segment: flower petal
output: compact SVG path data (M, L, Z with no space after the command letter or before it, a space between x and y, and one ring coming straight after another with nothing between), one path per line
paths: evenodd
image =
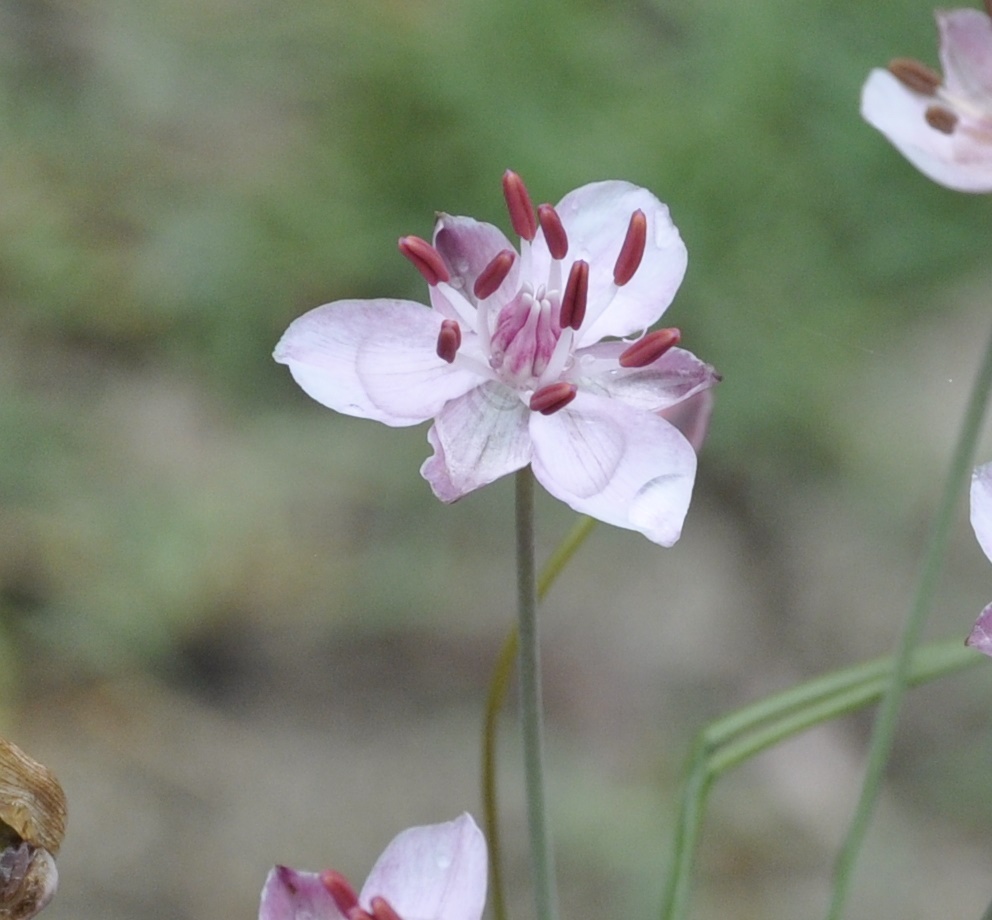
M489 381L460 398L453 400L440 412L428 434L429 442L436 452L421 466L421 474L430 484L436 496L444 502L454 501L476 489L527 465L531 458L531 448L527 422L530 412L514 391L493 381Z
M470 218L440 214L434 232L434 246L443 257L451 275L450 285L458 291L473 305L478 304L473 290L476 279L500 251L514 248L503 232L493 225ZM516 292L519 286L520 259L516 257L509 273L497 292L492 295L491 304L497 309L505 304Z
M659 319L673 299L686 270L687 252L666 206L647 190L623 181L603 181L583 186L567 194L555 208L568 236L569 248L562 266L562 277L567 278L572 263L579 258L590 264L587 314L579 333L580 342L593 343L607 336L621 337L641 332ZM639 208L647 217L647 241L642 261L629 283L617 289L613 281L613 269L626 235L631 215ZM533 246L534 278L545 277L551 262L543 231L539 231Z
M961 129L949 135L930 127L925 120L925 112L932 100L911 91L886 70L877 69L872 71L862 90L861 113L866 121L881 132L916 168L933 181L952 189L968 192L992 192L992 144L980 142Z
M378 421L393 426L414 425L434 416L448 400L461 395L479 383L477 374L439 358L435 350L443 316L412 301L382 300L344 300L313 309L293 322L275 348L274 360L288 365L297 383L315 400L339 412Z
M970 520L976 536L981 547L986 556L992 561L992 462L979 467L973 471L970 493Z
M645 367L623 368L618 365L619 356L629 347L630 343L613 341L595 344L578 352L575 372L571 375L587 390L619 400L632 407L652 412L667 409L694 394L715 385L721 379L715 370L684 349L673 348L656 361Z
M277 866L270 871L262 890L258 920L345 920L321 880L319 873L299 872L284 866Z
M707 435L714 402L713 389L704 389L696 392L684 400L659 413L664 419L676 427L689 442L698 455Z
M984 608L967 639L965 644L987 655L992 657L992 603Z
M359 896L359 902L368 911L372 897L384 897L403 920L479 920L484 906L487 883L487 852L484 838L471 816L466 813L451 822L407 829L399 834L387 847L375 864Z
M945 87L952 93L980 103L980 107L987 111L992 100L992 19L984 12L974 9L965 8L947 11L941 10L935 13L940 35L940 55L944 72Z
M653 541L668 547L678 540L691 497L697 460L691 445L677 429L658 415L632 408L618 401L581 393L570 405L549 417L533 413L529 424L534 447L533 469L536 477L549 492L576 510L614 525L639 531Z

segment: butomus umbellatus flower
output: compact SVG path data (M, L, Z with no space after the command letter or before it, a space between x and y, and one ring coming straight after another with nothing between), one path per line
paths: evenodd
M479 920L484 907L487 883L487 850L483 835L467 812L452 822L407 829L399 834L387 847L378 859L359 893L337 871L301 872L280 865L271 870L262 891L259 920Z
M686 270L687 252L666 206L647 190L622 181L595 182L570 192L555 206L533 207L524 183L509 171L502 180L511 223L520 240L519 252L497 227L468 218L439 214L431 243L416 237L402 237L398 247L429 283L430 307L403 300L344 300L318 307L293 322L275 349L275 360L288 365L296 381L313 398L338 412L403 427L434 419L427 438L435 453L420 468L438 498L450 502L530 463L539 483L578 512L642 533L662 546L677 541L690 500L696 468L695 450L680 428L699 441L705 431L709 399L690 399L719 380L713 369L679 347L680 331L668 327L648 332L671 303ZM676 425L664 417L684 409Z

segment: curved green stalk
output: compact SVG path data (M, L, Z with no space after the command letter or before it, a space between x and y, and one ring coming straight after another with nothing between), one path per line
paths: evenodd
M840 920L852 880L854 870L880 790L884 770L891 750L897 720L914 650L919 643L926 618L932 606L960 495L970 475L975 448L992 387L992 333L990 335L979 371L974 382L946 479L930 539L914 602L908 615L895 654L887 688L878 713L872 735L864 781L857 806L836 863L832 896L827 916L829 920Z
M880 699L888 688L895 662L894 655L825 675L756 702L712 722L699 733L691 753L676 826L672 862L667 882L662 911L663 920L678 920L686 915L696 847L711 786L722 774L783 740L817 725L861 708ZM959 637L921 647L914 652L906 677L906 685L913 686L983 663L986 659L964 646Z

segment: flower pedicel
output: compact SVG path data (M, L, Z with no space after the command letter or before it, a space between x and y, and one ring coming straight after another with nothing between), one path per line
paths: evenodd
M671 414L697 444L703 434L710 401L697 396L719 381L714 370L680 347L678 329L660 329L645 334L670 305L686 268L687 252L665 206L647 190L621 181L596 182L572 191L557 204L534 209L521 178L507 171L502 184L513 228L521 240L519 254L496 226L441 213L431 243L416 237L402 237L398 247L428 282L431 307L403 300L344 300L316 308L293 322L276 347L274 359L288 365L296 381L312 398L337 411L399 427L434 420L427 437L435 453L420 468L438 498L448 503L530 463L538 482L576 511L641 533L662 546L677 541L691 496L697 462L692 442L664 414Z

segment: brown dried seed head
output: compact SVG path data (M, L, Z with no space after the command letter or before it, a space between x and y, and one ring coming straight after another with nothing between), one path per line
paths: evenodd
M0 738L0 820L31 846L44 849L53 855L57 853L65 833L67 811L65 795L57 779L46 767L29 757L15 745Z

